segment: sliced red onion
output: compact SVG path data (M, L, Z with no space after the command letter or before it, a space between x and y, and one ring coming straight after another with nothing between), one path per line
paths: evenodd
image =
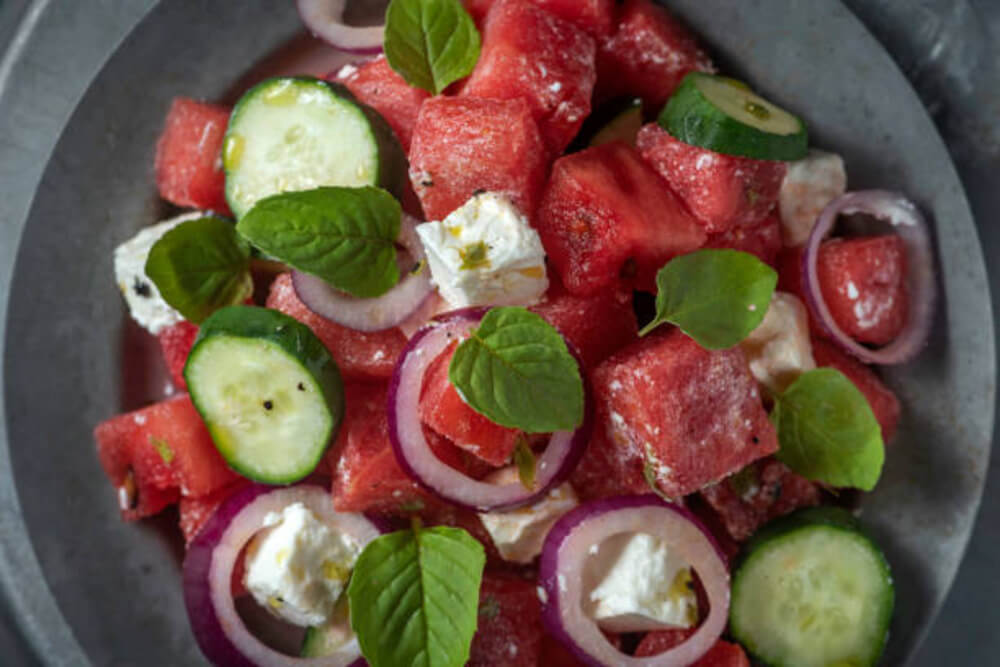
M805 295L818 322L835 343L864 362L872 364L899 364L914 358L920 351L930 334L936 302L936 287L933 255L929 233L925 220L915 205L899 193L880 190L849 192L832 201L821 213L806 244L801 267ZM823 297L817 270L817 261L821 244L831 232L839 215L866 214L891 225L906 247L907 265L906 287L910 303L908 321L898 336L890 343L878 348L869 348L855 341L838 326Z
M469 308L441 315L412 337L396 365L388 393L389 434L396 457L401 467L420 484L438 496L454 504L479 511L490 511L513 508L531 503L543 497L554 487L566 479L578 463L589 440L592 427L592 419L588 396L583 425L573 431L561 431L553 433L542 455L538 457L535 490L528 490L520 482L498 485L476 480L440 461L431 450L424 435L418 409L424 375L428 367L452 342L466 337L484 315L484 308Z
M303 485L281 488L253 485L230 496L213 514L189 547L183 564L183 579L185 603L194 635L203 653L214 665L240 667L275 667L293 665L304 667L358 667L364 664L356 638L333 654L319 658L294 658L271 649L251 634L237 612L231 590L232 574L243 547L261 529L265 515L271 512L279 512L292 503L301 502L324 522L351 536L361 545L366 545L381 533L379 528L362 515L335 512L329 491L317 485Z
M358 27L346 25L343 21L344 12L346 7L346 0L297 0L298 11L301 19L307 28L316 36L339 49L355 53L376 53L382 50L384 31L384 25Z
M540 561L539 578L544 622L548 630L587 665L615 667L682 667L692 664L709 650L719 638L727 623L730 597L729 576L724 557L712 537L689 512L654 495L614 497L583 504L560 518L548 533ZM606 639L595 621L584 614L584 572L592 548L608 538L620 533L645 533L662 540L693 568L701 582L708 600L708 615L693 635L677 646L657 655L639 658L622 653Z
M292 271L293 286L298 297L310 310L323 317L346 327L364 332L372 332L393 328L408 320L419 311L434 291L430 278L429 268L424 263L425 257L422 245L414 230L417 221L404 213L402 217L398 242L406 251L400 259L400 271L403 278L391 289L380 297L361 299L337 290L319 278L299 271ZM419 264L417 270L413 271L414 264Z

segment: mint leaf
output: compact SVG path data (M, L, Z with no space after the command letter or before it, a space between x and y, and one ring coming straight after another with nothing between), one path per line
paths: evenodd
M459 0L392 0L387 8L384 44L384 51L390 66L410 84L436 95L441 93L449 84L470 74L479 59L481 42L479 33L472 19Z
M476 411L498 424L532 433L542 433L575 429L582 423L584 408L583 384L579 368L561 335L540 316L520 307L493 308L484 316L478 329L472 331L470 337L458 345L449 365L449 378L465 402Z
M476 629L480 586L485 560L484 547L461 528L441 527L419 528L382 535L367 545L356 563L347 592L349 598L351 625L359 640L363 655L373 667L460 667L468 661L471 642Z
M391 289L399 280L395 244L399 232L401 213L401 206L387 191L370 186L356 188L338 187L322 187L312 190L282 193L259 200L237 225L237 231L261 250L299 270L316 276L338 289L357 297L368 298L379 296Z
M645 335L664 322L675 324L703 347L709 349L722 349L732 347L744 339L764 318L777 282L777 273L754 256L744 252L732 250L705 249L675 258L666 264L657 274L656 316L639 334Z
M803 374L776 400L770 417L777 430L780 447L777 458L803 477L838 487L853 487L868 491L872 489L879 479L884 459L884 447L879 425L865 396L840 372L831 368L819 368Z
M252 294L253 286L249 269L250 249L238 236L232 223L213 216L209 216L184 222L167 232L152 246L144 268L146 275L153 281L165 302L178 311L187 320L198 324L220 308L242 302Z

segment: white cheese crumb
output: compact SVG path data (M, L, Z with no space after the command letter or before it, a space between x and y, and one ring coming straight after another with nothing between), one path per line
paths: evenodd
M839 155L811 149L806 158L789 163L788 168L779 192L779 207L784 243L788 246L797 246L803 244L808 238L818 216L826 205L846 191L847 180L843 160Z
M809 334L808 315L805 307L796 296L783 292L775 292L767 312L760 325L749 334L740 345L748 360L751 373L757 381L775 392L782 392L804 372L815 368Z

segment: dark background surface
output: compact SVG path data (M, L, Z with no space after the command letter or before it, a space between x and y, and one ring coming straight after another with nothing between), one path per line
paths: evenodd
M884 44L913 83L936 122L948 146L963 181L977 223L991 280L994 312L1000 314L1000 267L994 264L1000 256L1000 229L993 220L1000 208L1000 0L844 0ZM995 448L975 533L949 598L913 665L927 667L951 663L959 665L997 665L1000 652L1000 610L995 603L1000 597L1000 581L995 572L995 564L1000 562L1000 459ZM25 646L6 607L0 604L0 665L32 665L38 663ZM28 0L0 0L0 53L5 49L27 12Z

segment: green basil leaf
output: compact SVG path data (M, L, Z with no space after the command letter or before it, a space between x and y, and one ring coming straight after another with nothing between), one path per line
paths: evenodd
M780 448L776 457L803 477L838 487L851 487L870 491L879 479L884 459L884 446L879 425L865 396L840 372L831 368L819 368L803 374L776 400L770 417L777 430Z
M471 642L476 629L480 586L485 560L484 547L461 528L441 527L400 531L380 536L367 545L357 561L347 591L349 597L351 626L357 635L364 656L372 667L460 667L468 661Z
M449 84L470 74L479 59L481 42L479 33L471 17L459 0L392 0L387 8L384 43L384 51L390 66L410 84L436 95L441 93Z
M750 253L732 250L705 249L675 258L666 264L657 274L656 316L640 333L645 335L664 322L675 324L703 347L710 349L724 349L736 345L760 324L766 313L777 282L777 273Z
M529 491L535 489L536 469L536 458L526 438L522 435L517 438L516 446L513 453L513 459L518 472L520 482Z
M401 206L387 191L370 186L356 188L338 187L322 187L312 190L282 193L259 200L237 225L237 231L264 252L301 271L317 276L339 290L361 298L377 297L391 289L399 280L395 243L399 233L401 213Z
M491 308L467 340L458 345L449 365L449 379L465 402L476 411L498 424L532 433L542 433L575 429L582 423L584 410L583 382L577 362L570 353L562 336L540 316L520 307Z
M240 303L250 296L253 290L252 278L249 270L250 248L237 234L231 222L212 216L185 221L164 234L151 248L144 269L166 303L178 311L187 320L198 324L220 308Z

